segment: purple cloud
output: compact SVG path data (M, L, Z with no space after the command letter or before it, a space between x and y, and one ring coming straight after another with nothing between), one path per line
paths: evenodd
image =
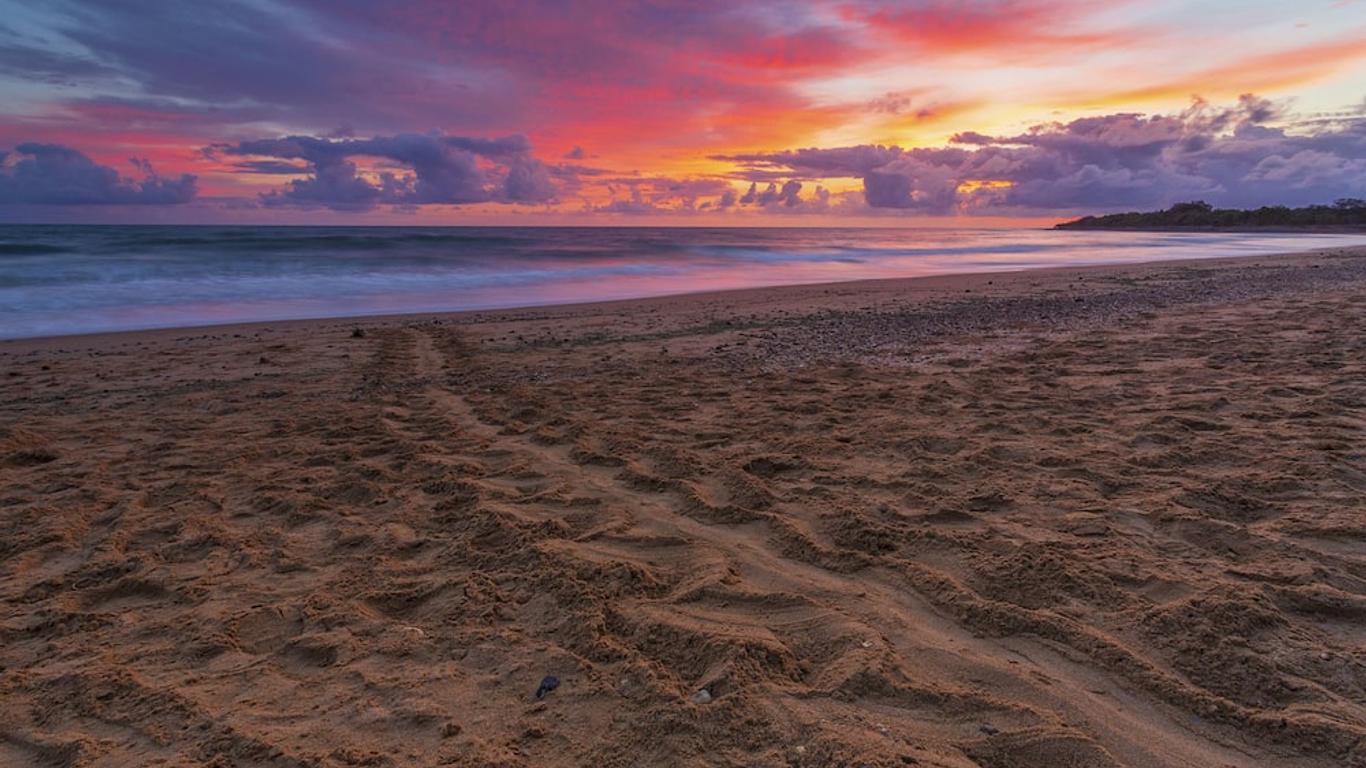
M763 190L758 189L758 182L752 182L744 194L737 198L734 190L729 188L715 204L716 208L725 209L735 205L760 207L771 213L796 213L823 212L829 209L830 193L823 186L817 186L811 197L803 198L800 193L804 187L799 180L789 178L780 185L775 181L770 181Z
M23 14L36 31L21 38L0 28L0 73L22 80L71 84L71 90L50 94L51 105L79 114L113 99L131 108L125 115L103 112L105 125L120 119L138 130L154 123L183 131L187 112L211 116L214 125L199 132L203 136L241 135L263 124L318 136L340 124L352 125L361 135L395 133L436 125L455 133L504 133L535 124L542 135L555 133L557 124L602 126L603 136L633 136L636 132L613 130L620 121L649 119L664 127L695 118L699 104L652 97L662 89L706 95L717 110L757 104L796 104L787 82L748 82L734 75L754 65L742 53L757 51L761 62L774 54L765 45L802 54L796 72L849 56L857 39L840 25L719 1L647 4L608 0L577 5L541 0L512 5L484 0L457 3L405 0L377 4L363 0L225 0L205 5L152 0L65 0Z
M176 179L164 179L156 175L148 161L134 158L131 163L144 173L141 181L123 177L113 168L98 164L78 150L57 144L25 143L17 146L13 152L0 152L0 204L67 205L165 205L189 203L197 193L196 176L185 174Z
M786 169L810 177L833 176L857 176L885 165L900 156L904 152L900 148L877 145L863 145L826 149L807 148L771 153L758 153L727 155L711 155L710 159L740 163L745 169L766 173L778 169Z
M613 199L592 209L601 212L635 214L660 213L684 213L711 208L718 205L718 201L729 193L733 202L734 191L725 180L709 178L682 179L659 176L643 176L639 177L619 177L602 180ZM704 197L718 196L717 200L703 200Z
M309 172L310 168L308 165L279 160L261 160L259 161L242 161L233 164L234 173L249 174L278 175L299 175Z
M356 120L355 102L366 100L366 130L393 130L409 124L459 125L481 131L514 113L516 98L472 78L457 80L430 65L431 52L412 40L404 40L380 28L355 26L346 20L278 0L251 2L236 0L200 6L154 0L131 0L121 3L72 0L58 11L39 15L54 39L70 41L63 47L37 48L0 41L0 68L24 76L81 82L108 91L113 77L138 82L138 91L122 99L153 114L172 103L176 112L212 114L221 122L241 124L264 119L280 124L317 126ZM72 104L81 106L79 91Z
M802 187L801 182L794 180L787 180L780 189L775 183L770 182L762 193L757 194L757 198L751 194L747 194L751 202L763 206L782 205L789 208L797 206L801 201L799 193Z
M310 176L291 181L285 187L261 195L266 206L324 207L344 211L365 211L382 204L406 207L431 204L455 205L486 202L537 203L552 201L557 194L548 167L530 155L531 145L525 137L517 135L494 139L428 134L403 134L362 139L334 139L300 136L244 141L234 145L215 145L207 149L208 153L266 158L263 172L277 174L280 161L304 161ZM360 174L354 157L374 158L400 167L380 171L374 181Z
M1219 109L1200 101L1178 115L1116 114L1041 125L1016 136L992 136L970 131L953 136L954 147L909 149L869 145L714 157L740 163L742 172L768 177L783 173L810 178L861 178L866 205L872 208L944 213L965 207L980 212L1014 213L1093 210L1132 206L1165 206L1177 200L1199 197L1221 206L1250 207L1271 204L1304 205L1366 194L1366 118L1356 116L1272 126L1265 123L1284 118L1272 103L1248 94L1231 108ZM775 200L778 190L772 183L761 193L755 183L740 202Z

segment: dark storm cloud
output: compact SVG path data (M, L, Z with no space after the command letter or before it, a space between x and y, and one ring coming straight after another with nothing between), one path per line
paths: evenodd
M26 143L16 146L13 152L0 153L0 204L69 205L169 205L191 202L197 193L196 178L187 174L174 179L164 179L156 175L147 161L134 159L132 164L145 174L145 179L135 180L123 177L113 168L98 164L77 150L57 144Z

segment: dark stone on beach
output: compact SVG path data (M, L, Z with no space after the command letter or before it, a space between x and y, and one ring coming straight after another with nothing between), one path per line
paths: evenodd
M984 722L979 728L982 733L988 736L992 736L1000 733L999 729L992 725Z
M355 328L351 333L351 338L365 338L365 331L360 328Z
M535 698L542 699L545 695L559 687L560 681L556 676L550 675L543 678L538 688L535 693Z

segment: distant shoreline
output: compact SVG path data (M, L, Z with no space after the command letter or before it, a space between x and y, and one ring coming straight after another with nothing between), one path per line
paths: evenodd
M1281 206L1265 206L1254 209L1219 209L1204 201L1196 201L1177 203L1164 210L1142 212L1132 211L1085 217L1054 225L1055 230L1270 232L1333 232L1350 233L1366 231L1366 201L1356 198L1340 198L1331 205L1312 205L1296 208Z
M1306 234L1357 234L1366 233L1366 225L1270 225L1266 226L1244 225L1231 226L1193 225L1131 226L1094 224L1083 224L1078 221L1058 223L1050 229L1057 231L1098 231L1175 233L1186 232L1217 233Z

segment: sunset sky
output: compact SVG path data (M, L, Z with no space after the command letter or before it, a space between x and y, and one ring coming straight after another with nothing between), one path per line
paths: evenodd
M182 2L0 1L0 221L463 224L916 224L1055 220L1086 212L1156 208L1192 198L1227 206L1317 203L1366 194L1366 2L1349 0L1129 1L1015 0L876 2L447 2L343 0L261 0Z

